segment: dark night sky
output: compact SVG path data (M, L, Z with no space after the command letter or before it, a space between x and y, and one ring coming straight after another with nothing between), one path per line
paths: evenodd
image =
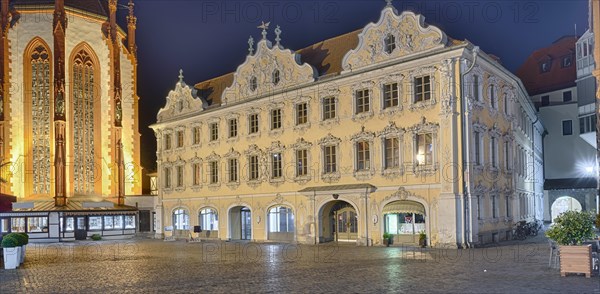
M174 88L180 67L184 70L185 80L189 85L233 71L244 61L247 54L247 39L252 34L255 40L260 40L260 31L256 27L262 21L270 21L273 27L280 24L282 31L282 46L293 49L299 49L323 40L361 28L370 22L376 22L385 4L384 0L318 1L240 1L137 0L135 6L138 23L137 37L139 64L138 71L138 93L140 97L140 127L142 135L142 163L145 168L151 170L155 168L155 138L148 126L156 121L156 114L164 104L169 91ZM393 1L398 11L409 10L425 15L427 23L437 26L454 39L467 39L487 52L499 56L504 66L514 73L531 52L539 48L547 46L563 35L573 35L577 24L577 34L581 35L587 28L587 0L503 1ZM269 37L272 41L274 35L271 28Z

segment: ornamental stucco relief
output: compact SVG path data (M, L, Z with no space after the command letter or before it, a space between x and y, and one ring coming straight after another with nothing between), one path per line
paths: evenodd
M396 12L392 7L387 7L382 11L380 19L377 23L371 23L365 27L359 35L359 43L357 47L346 54L342 62L344 71L349 71L353 70L417 53L439 48L445 47L447 42L447 38L444 32L433 26L426 26L422 15L418 15L411 12L406 11L399 15ZM388 38L392 38L391 46Z

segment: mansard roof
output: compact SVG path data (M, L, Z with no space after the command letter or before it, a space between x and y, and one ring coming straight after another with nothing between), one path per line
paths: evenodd
M443 32L436 27L425 24L423 16L406 11L400 14L392 7L387 6L382 12L378 23L371 23L360 29L322 41L293 52L300 57L298 66L308 64L313 68L316 75L315 80L320 80L362 67L366 68L377 63L382 63L392 59L434 50L441 48L465 44L467 41L458 41L446 36ZM197 83L194 87L198 90L198 95L207 101L210 107L217 107L223 103L222 98L226 89L230 91L236 81L235 77L240 68L237 71ZM384 55L382 43L376 45L379 56L375 60L369 61L364 58L372 51L369 42L384 42L380 38L389 33L394 34L397 41L397 49L391 54ZM253 56L249 55L246 61L241 67Z
M98 15L108 17L108 0L103 1L99 0L65 0L65 7L69 7ZM9 4L16 6L43 6L54 5L54 1L46 0L12 0Z

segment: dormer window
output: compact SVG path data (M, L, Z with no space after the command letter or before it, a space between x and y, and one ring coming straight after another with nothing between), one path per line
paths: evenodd
M564 68L568 67L572 65L572 57L571 55L567 55L562 58L562 67Z
M252 92L256 91L257 87L258 87L257 83L257 79L256 77L252 77L250 80L250 86L249 84L250 89Z
M280 71L276 69L272 74L272 81L273 85L277 86L280 81Z
M548 60L543 62L540 64L540 72L542 73L549 72L551 68L552 62L552 60Z
M389 54L390 54L395 50L396 46L395 36L389 33L385 39L385 52Z

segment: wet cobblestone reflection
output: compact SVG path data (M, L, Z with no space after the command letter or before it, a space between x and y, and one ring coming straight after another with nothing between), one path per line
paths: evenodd
M173 242L139 239L127 241L108 241L54 244L32 244L28 246L26 263L16 270L0 270L0 293L55 293L93 292L98 293L144 293L237 292L335 293L339 292L366 293L400 292L423 293L600 293L600 278L596 275L589 279L581 276L560 277L558 270L548 268L549 249L543 237L496 247L465 250L445 249L425 249L410 247L357 247L349 244L312 246L287 244L220 242L187 243L183 241Z

